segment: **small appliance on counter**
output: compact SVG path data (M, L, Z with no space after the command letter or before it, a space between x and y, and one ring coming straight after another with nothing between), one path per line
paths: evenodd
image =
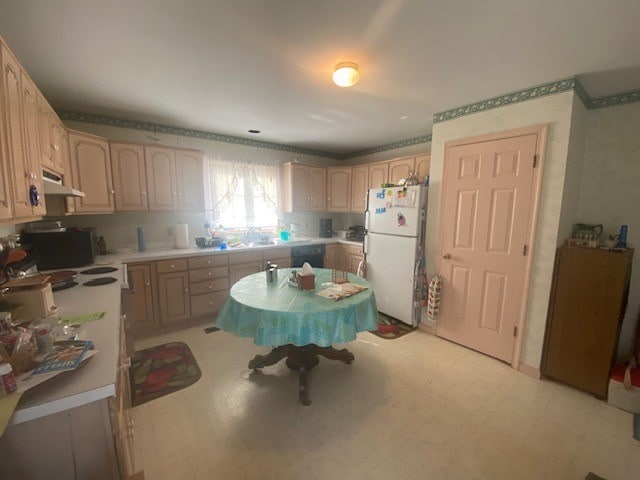
M40 226L36 228L26 228L21 235L21 242L26 245L31 245L37 253L37 266L39 270L47 270L85 266L93 263L98 253L98 239L96 229L92 227L88 228L64 228L58 225L49 230Z
M354 225L350 227L349 228L350 233L349 238L350 240L359 242L363 242L366 232L365 227L362 225Z
M319 223L319 237L326 238L331 238L333 233L332 226L332 219L328 218L320 218Z

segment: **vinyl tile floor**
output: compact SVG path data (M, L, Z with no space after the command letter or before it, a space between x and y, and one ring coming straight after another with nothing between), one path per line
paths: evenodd
M281 362L256 375L246 368L253 355L267 353L269 349L222 331L206 334L200 326L146 339L135 346L139 349L175 340L189 344L202 370L202 378L193 386L134 408L136 466L144 471L146 480L221 479L530 479L583 479L591 471L609 480L640 479L640 442L632 439L632 415L584 393L553 382L533 379L494 359L419 331L388 341L365 332L347 346L356 357L352 366L324 359L310 373L311 407L302 407L297 398L298 377Z

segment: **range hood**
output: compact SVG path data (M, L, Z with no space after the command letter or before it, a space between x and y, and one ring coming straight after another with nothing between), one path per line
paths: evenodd
M43 192L45 196L72 197L85 197L85 193L62 184L62 179L47 172L43 172Z

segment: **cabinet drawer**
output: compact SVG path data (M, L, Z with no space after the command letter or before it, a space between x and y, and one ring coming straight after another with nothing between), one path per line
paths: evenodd
M157 273L166 273L178 271L183 271L187 269L187 260L183 258L179 259L175 259L158 261L156 263Z
M282 248L280 249L267 250L263 252L263 257L264 261L270 260L274 263L278 263L279 264L282 259L289 259L290 261L291 255L291 248Z
M348 245L348 251L350 255L358 255L362 256L363 254L363 248L359 246Z
M229 289L229 281L228 277L220 278L209 281L197 283L190 284L190 291L191 295L198 295L206 293L220 291Z
M222 291L220 292L216 292L199 295L195 295L191 297L191 316L198 316L215 313L219 311L227 297L227 291Z
M229 264L238 264L254 262L262 262L262 251L256 251L254 252L248 252L234 253L229 256Z
M190 258L188 260L188 266L190 270L193 269L207 268L211 267L224 266L228 265L228 255L217 254L219 255L213 255Z
M216 267L189 271L189 275L190 283L202 282L207 280L228 277L228 267L224 266Z
M289 258L275 258L270 260L278 266L279 270L281 268L290 268L291 266L291 259Z

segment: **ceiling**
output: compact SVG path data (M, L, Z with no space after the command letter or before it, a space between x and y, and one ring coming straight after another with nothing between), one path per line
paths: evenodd
M32 0L26 1L0 0L0 32L55 109L90 113L201 130L319 150L340 155L430 134L434 113L534 85L578 75L590 96L600 97L640 88L640 1L636 0L459 0L437 1L415 0L217 0ZM352 60L360 65L361 81L353 88L341 89L330 82L334 64ZM262 131L257 136L246 133L250 128Z

